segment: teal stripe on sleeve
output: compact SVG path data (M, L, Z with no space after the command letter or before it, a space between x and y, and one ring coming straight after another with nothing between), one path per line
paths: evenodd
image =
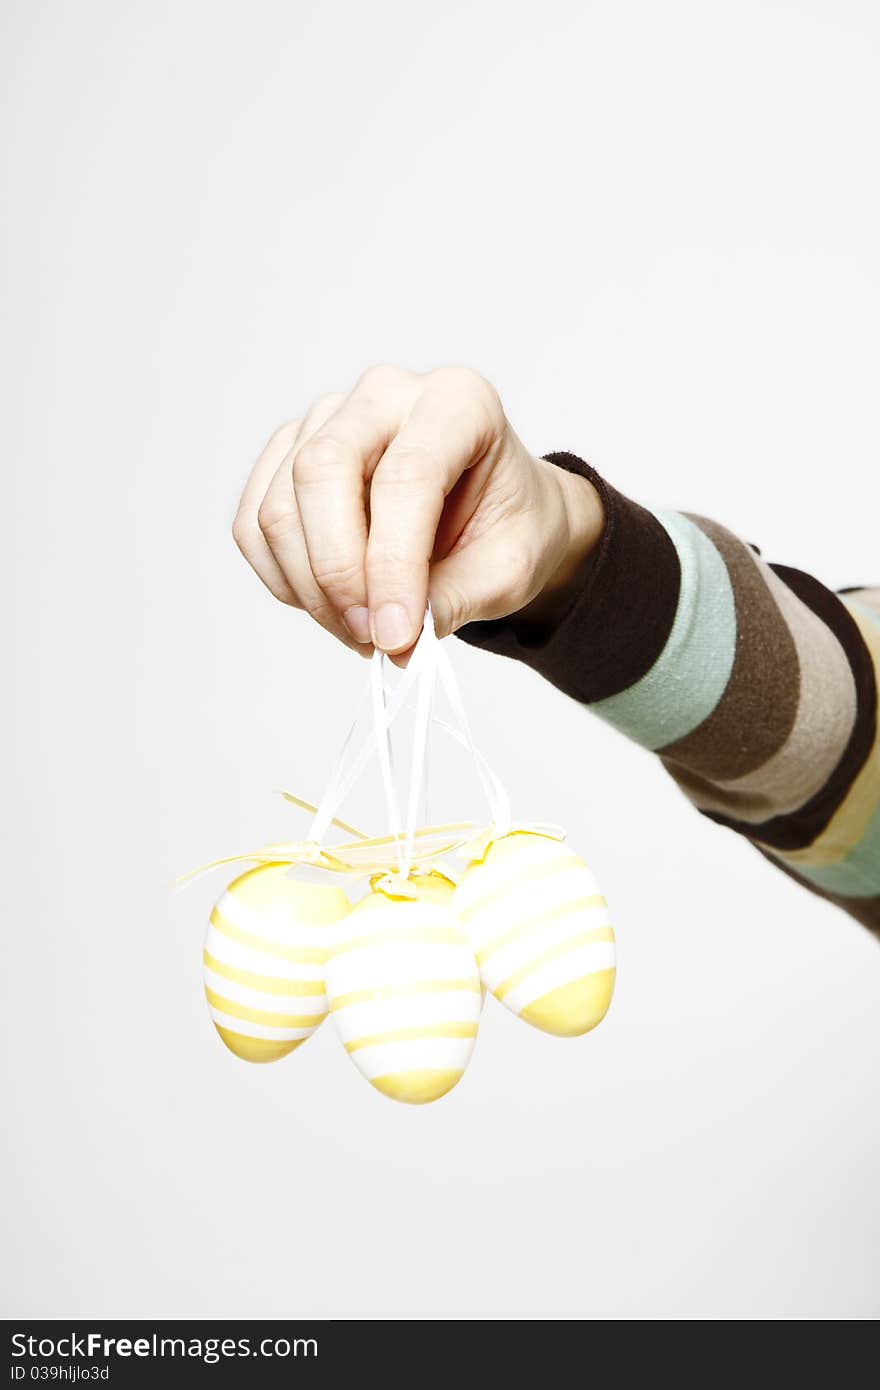
M828 892L853 897L872 897L880 894L880 805L871 817L863 836L845 858L831 865L809 868L796 864L788 865L797 876Z
M736 620L733 590L725 563L708 536L684 516L675 512L653 511L675 545L681 568L681 586L676 614L664 649L648 672L627 689L588 706L590 710L645 747L654 750L681 739L698 727L713 711L724 692L733 667L736 647Z

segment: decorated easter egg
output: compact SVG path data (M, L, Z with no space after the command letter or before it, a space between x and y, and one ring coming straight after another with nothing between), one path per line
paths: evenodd
M341 888L294 879L287 864L265 864L234 879L213 909L204 948L204 984L210 1015L223 1042L236 1056L252 1062L272 1062L290 1053L314 1032L327 1013L324 973L331 928L349 912L350 903Z
M396 896L393 883L373 887L336 929L326 968L327 995L332 1016L347 1052L363 1075L383 1094L399 1101L416 1104L434 1101L452 1089L462 1076L475 1043L482 1001L480 983L474 952L453 911L453 884L439 873L409 879L405 886L412 897Z
M500 1002L538 1029L560 1036L576 1036L587 1032L601 1022L611 1002L615 976L615 946L606 903L588 866L558 839L517 830L492 842L483 858L467 867L455 891L455 911L474 948L482 980Z

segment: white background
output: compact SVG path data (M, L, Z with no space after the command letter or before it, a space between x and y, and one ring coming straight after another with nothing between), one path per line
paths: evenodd
M216 854L303 831L303 818L271 795L280 784L318 795L366 668L304 618L271 601L237 555L228 533L239 486L271 429L381 359L417 368L464 360L497 383L517 431L535 452L570 447L638 499L713 514L778 559L838 584L879 581L880 19L874 3L371 3L5 3L0 81L4 138L3 528L8 781L2 977L10 1206L3 1303L6 1316L863 1317L880 1313L880 952L862 928L773 872L748 845L696 816L657 764L524 669L455 644L456 665L480 740L508 780L520 815L561 820L606 887L620 938L619 994L596 1034L568 1044L537 1034L489 1001L471 1070L448 1100L418 1111L392 1105L366 1087L327 1028L286 1064L250 1069L226 1054L207 1019L199 983L203 923L223 876L169 898L173 875ZM462 815L481 812L471 777L453 758L436 771L437 797ZM380 824L376 785L358 814Z

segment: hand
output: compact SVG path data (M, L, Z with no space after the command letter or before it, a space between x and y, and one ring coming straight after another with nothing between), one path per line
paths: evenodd
M349 394L323 397L301 418L275 432L249 476L232 529L237 545L271 592L283 602L303 609L347 645L368 654L373 645L404 658L420 633L428 596L440 637L473 620L497 618L516 612L543 622L550 620L601 535L603 520L600 498L590 483L529 454L509 424L495 389L479 375L465 368L450 367L420 374L382 365L366 371Z

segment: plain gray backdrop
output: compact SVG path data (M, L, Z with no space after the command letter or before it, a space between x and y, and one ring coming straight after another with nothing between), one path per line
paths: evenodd
M454 643L455 662L478 738L507 781L520 816L561 821L606 888L619 937L618 997L595 1035L567 1043L531 1031L490 1000L470 1072L448 1100L418 1111L392 1105L364 1085L327 1026L293 1058L267 1069L240 1065L218 1043L200 995L203 924L224 875L170 897L173 875L220 853L303 832L304 818L273 795L279 785L318 796L367 668L300 615L272 602L235 551L229 529L240 485L271 430L378 360L420 369L461 360L492 378L521 437L536 452L572 448L639 500L711 514L778 559L838 585L880 581L877 382L880 377L880 19L873 3L458 3L3 3L0 84L4 139L3 478L7 863L2 967L8 1215L2 1302L6 1316L693 1317L870 1317L880 1312L880 952L862 928L777 875L749 846L697 816L655 762L527 671ZM434 758L435 804L468 816L482 811L466 762ZM378 782L358 796L358 818L383 828Z

